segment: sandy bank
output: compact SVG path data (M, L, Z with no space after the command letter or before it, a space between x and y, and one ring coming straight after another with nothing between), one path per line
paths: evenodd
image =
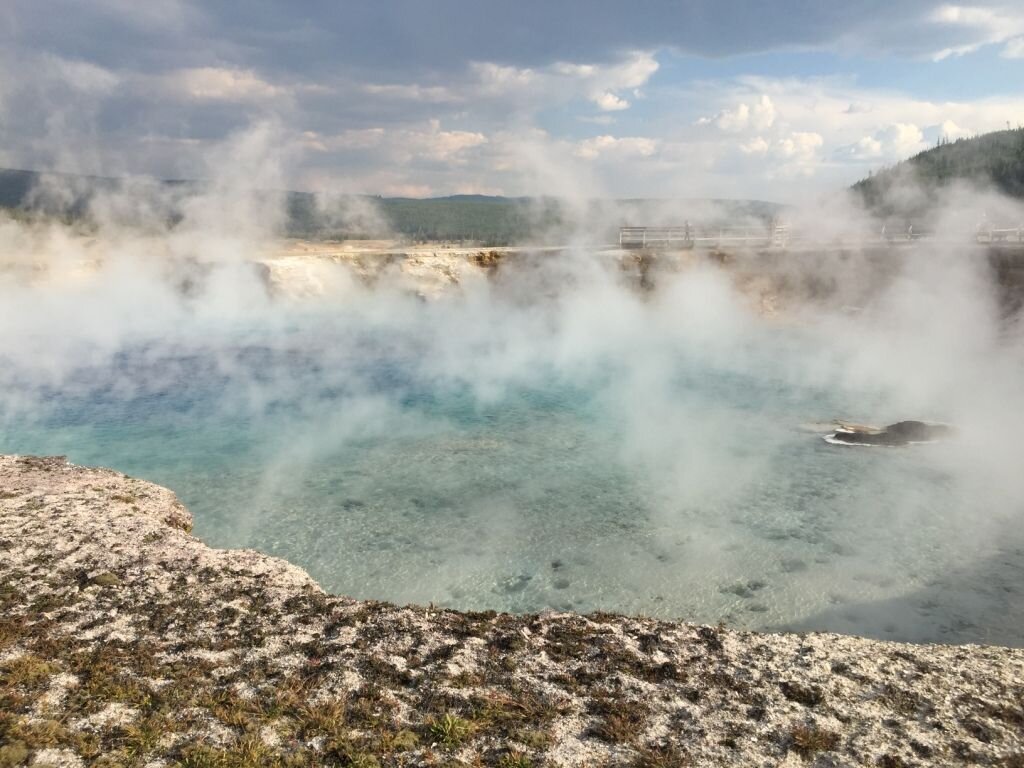
M110 470L76 467L61 459L2 456L0 468L0 765L331 765L662 766L701 765L1024 765L1024 650L974 646L906 645L824 634L768 635L618 616L472 614L356 601L326 594L300 568L257 552L214 550L189 534L192 518L169 490Z

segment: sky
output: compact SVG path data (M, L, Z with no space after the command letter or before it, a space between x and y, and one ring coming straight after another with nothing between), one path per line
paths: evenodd
M799 204L841 188L873 171L948 139L1024 124L1024 2L1004 0L969 5L915 0L780 0L771 3L734 0L516 0L335 0L220 2L213 0L6 0L0 7L0 167L94 174L201 178L255 132L265 157L245 162L273 162L282 172L271 178L290 189L419 197L460 194L757 199Z

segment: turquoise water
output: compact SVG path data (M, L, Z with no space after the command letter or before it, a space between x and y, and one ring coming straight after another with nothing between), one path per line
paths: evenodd
M413 302L394 315L332 308L229 323L199 321L163 338L134 337L78 356L57 375L41 377L23 352L6 360L0 404L1 452L65 454L77 463L108 466L173 488L195 515L195 534L217 547L255 547L306 568L325 588L358 597L473 609L619 611L751 627L833 630L895 639L1024 643L1021 602L1023 537L1009 522L1016 511L979 496L945 445L868 450L828 445L801 422L884 412L887 391L836 387L835 378L807 376L808 362L828 355L814 336L793 328L732 326L724 336L664 332L643 314L617 337L607 326L572 334L556 316L538 317L529 307L443 309Z

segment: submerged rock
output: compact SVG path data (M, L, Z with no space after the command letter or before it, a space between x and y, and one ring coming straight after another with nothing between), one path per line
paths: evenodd
M758 580L745 581L721 587L719 591L726 594L732 594L744 599L753 597L755 593L767 586L766 582Z

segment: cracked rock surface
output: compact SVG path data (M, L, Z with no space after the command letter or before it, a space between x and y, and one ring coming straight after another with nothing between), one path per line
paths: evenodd
M1024 650L981 646L908 645L826 634L764 634L614 615L468 613L358 601L324 593L301 568L252 550L214 550L190 534L191 516L170 490L109 470L78 467L60 458L0 456L0 766L301 766L580 766L971 765L1024 766Z

